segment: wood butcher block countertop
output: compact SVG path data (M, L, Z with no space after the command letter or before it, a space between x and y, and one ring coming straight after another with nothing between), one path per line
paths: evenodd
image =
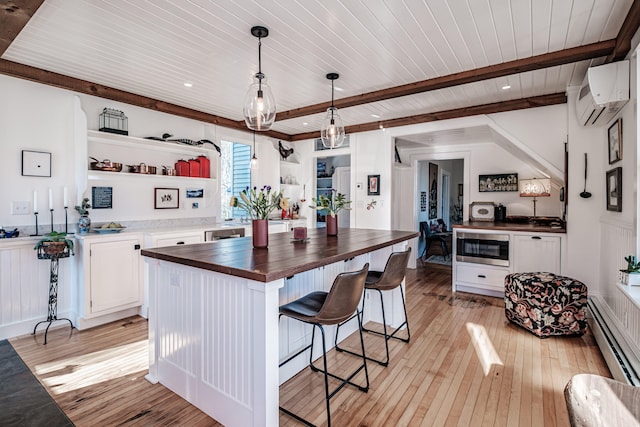
M499 222L477 221L471 221L469 222L465 222L461 224L455 224L451 227L458 229L479 229L501 231L539 232L542 233L566 233L566 228L564 225L560 226L552 226L545 224L540 224L532 222L526 222L522 223L514 222Z
M344 260L417 237L419 232L363 229L340 229L337 236L326 236L326 229L309 229L307 242L292 242L292 233L277 233L269 235L269 247L265 249L253 249L251 237L227 239L214 242L145 249L141 250L142 255L153 258L263 282L269 282L336 262Z

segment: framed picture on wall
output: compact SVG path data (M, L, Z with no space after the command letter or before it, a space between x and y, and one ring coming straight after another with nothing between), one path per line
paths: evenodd
M367 195L380 195L380 175L368 175L368 180Z
M22 176L51 177L51 153L47 152L41 152L25 150L22 150Z
M154 209L179 209L179 188L154 188Z
M609 211L622 212L622 167L618 167L611 170L606 173L606 187L607 209Z
M518 173L511 173L507 174L479 175L479 192L503 192L518 191Z
M618 118L608 129L608 144L609 160L609 164L612 164L622 159L622 118Z

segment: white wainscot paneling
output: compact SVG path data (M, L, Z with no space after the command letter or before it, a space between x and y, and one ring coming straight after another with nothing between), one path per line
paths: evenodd
M269 385L276 383L278 373L265 367L277 365L277 359L269 359L277 344L277 288L282 286L282 280L267 284L203 270L193 269L170 263L147 260L150 274L150 313L157 312L157 316L150 315L150 366L148 380L160 382L226 425L263 425L266 408L277 407L277 389L269 390ZM277 418L266 423L277 424Z
M3 242L0 246L0 339L5 339L32 332L36 323L47 318L48 308L50 261L38 259L33 248L35 242L30 240L7 243ZM59 261L58 282L58 317L72 317L69 313L70 302L72 298L70 294L70 257ZM51 327L59 326L56 321Z

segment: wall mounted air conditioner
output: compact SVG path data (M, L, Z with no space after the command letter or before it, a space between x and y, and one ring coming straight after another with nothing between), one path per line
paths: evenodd
M578 120L583 126L597 126L607 124L629 100L629 60L592 67L588 69L576 99L576 112Z

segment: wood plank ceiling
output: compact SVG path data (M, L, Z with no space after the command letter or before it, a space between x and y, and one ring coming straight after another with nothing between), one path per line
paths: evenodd
M326 108L330 105L331 87L324 74L338 71L336 102L348 133L394 126L566 102L565 87L580 83L587 67L621 59L628 53L631 39L640 22L640 0L460 0L446 2L438 0L253 0L238 2L230 0L132 1L120 0L3 0L0 4L0 73L238 129L246 129L241 115L244 96L257 67L257 40L249 33L252 25L268 26L270 34L262 43L262 66L276 98L279 112L269 137L293 141L316 137Z

